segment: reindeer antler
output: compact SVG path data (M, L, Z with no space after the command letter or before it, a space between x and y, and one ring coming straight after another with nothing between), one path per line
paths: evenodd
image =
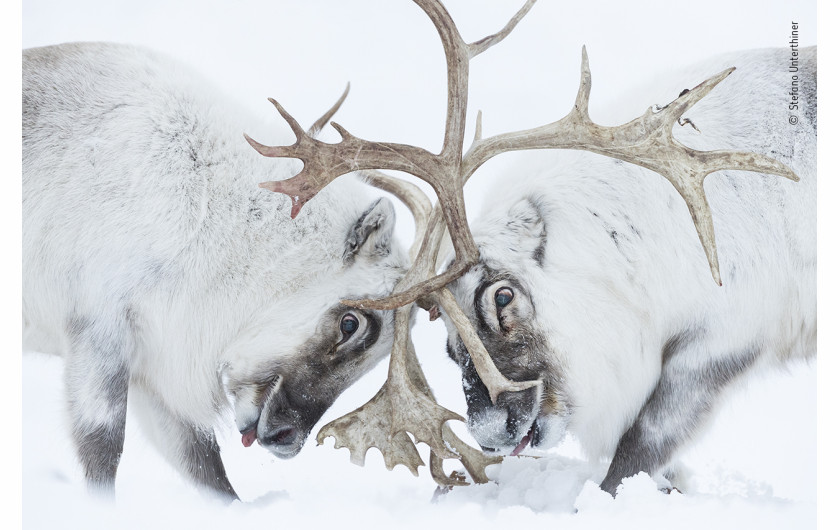
M324 426L317 435L319 445L329 436L335 437L335 448L348 447L352 462L363 465L367 450L374 446L381 450L388 470L402 463L416 476L423 461L407 433L411 432L416 440L430 445L430 472L435 481L444 486L466 485L464 477L458 474L448 476L443 472L442 461L446 458L458 458L476 483L488 482L485 469L488 465L500 462L502 457L485 455L459 439L445 423L451 419L464 420L459 415L438 405L422 372L409 336L411 308L404 306L396 310L394 343L392 347L388 378L375 397L358 409ZM417 273L432 274L431 253L419 257L418 243L428 241L427 228L431 205L425 194L413 184L377 171L364 171L359 174L365 181L396 196L407 205L415 218L416 226L415 241L409 253L415 264L426 263L426 267L416 267L399 282L410 284ZM426 299L428 304L440 305L450 314L473 355L490 388L494 401L499 392L523 389L538 383L512 383L500 374L450 292L445 288L439 293L434 293ZM439 219L432 234L442 235L444 225Z
M448 72L448 107L443 149L438 156L416 146L360 140L333 122L343 139L337 144L327 144L307 137L295 120L276 101L271 100L296 134L297 142L291 146L268 147L246 138L262 155L301 158L305 169L292 179L261 184L265 188L287 194L293 198L292 216L296 216L305 202L332 180L345 173L360 169L394 169L412 174L429 183L438 197L457 257L447 272L419 282L382 300L344 301L350 305L379 309L391 309L410 303L456 279L478 259L478 251L466 224L462 182L491 157L504 152L528 149L581 149L620 159L658 172L673 184L687 204L708 259L713 278L720 284L717 255L712 220L702 183L708 173L728 169L733 169L772 174L798 180L789 167L764 155L734 151L696 151L676 141L671 132L673 123L735 69L726 70L684 93L657 113L650 109L641 117L618 127L604 127L591 122L588 111L591 76L585 47L583 51L580 88L573 110L561 120L544 126L476 141L467 155L462 158L465 122L469 60L505 38L537 0L529 0L500 32L470 44L463 41L448 13L437 0L414 0L435 24L444 46Z
M270 99L296 135L296 142L290 146L265 146L245 135L249 143L264 156L297 158L303 161L304 169L296 176L284 181L274 181L261 184L264 188L286 194L292 198L292 217L296 217L305 203L332 180L348 172L366 169L387 169L407 172L430 184L438 198L452 239L456 260L447 272L429 279L423 278L420 282L378 303L371 301L345 301L349 306L391 309L414 302L425 293L433 292L459 277L478 259L478 251L468 228L461 179L461 167L466 119L469 60L505 38L537 0L529 0L500 32L470 44L463 41L450 15L438 0L414 0L433 22L442 41L447 62L448 80L447 114L443 147L439 155L415 146L358 139L336 123L331 123L341 136L341 142L334 144L324 143L307 136L295 119L275 100Z
M589 118L589 96L591 88L591 74L585 45L582 50L580 86L574 106L568 115L558 121L533 129L503 134L474 142L462 163L462 175L465 180L486 161L498 154L514 150L537 149L574 149L590 151L626 161L657 172L671 182L686 202L707 257L714 280L721 285L711 212L703 188L704 177L713 172L727 169L751 171L782 176L795 181L800 180L789 167L769 157L756 153L736 151L697 151L682 144L673 137L673 127L686 111L702 99L718 84L734 71L734 66L713 76L692 89L683 91L676 99L664 107L656 110L650 108L640 117L620 126L608 127L597 125Z
M473 173L490 158L508 151L532 149L579 149L613 157L653 170L671 182L687 204L716 282L720 283L712 220L702 183L707 174L727 168L772 174L799 180L786 165L760 154L734 151L696 151L676 141L671 130L680 117L734 70L729 69L682 93L663 109L649 109L643 116L617 127L603 127L591 121L588 110L591 76L585 47L582 52L581 81L574 107L568 115L558 121L531 129L482 139L479 113L475 140L465 155L464 145L470 59L506 38L537 0L529 0L500 32L470 44L464 43L452 19L439 0L413 0L433 22L442 41L447 63L448 89L446 126L442 150L438 155L416 146L359 139L333 121L342 141L331 145L307 135L296 121L274 99L270 100L293 130L297 141L291 146L267 147L245 136L249 143L264 156L301 158L305 168L292 179L264 183L260 186L292 197L292 217L297 216L304 204L336 177L355 170L387 169L407 172L430 184L439 200L430 216L428 201L411 198L412 191L404 199L415 214L418 235L425 224L422 242L416 238L411 253L414 262L391 296L380 300L344 300L345 304L361 308L396 309L395 334L388 380L378 394L363 407L327 425L318 435L319 444L327 436L336 436L336 447L349 447L354 461L363 462L366 450L375 446L382 450L389 470L401 462L415 473L422 462L406 431L430 446L432 475L441 485L463 484L461 479L446 477L441 468L442 458L459 457L475 481L487 481L483 468L499 459L488 457L458 440L444 422L461 417L436 404L418 363L408 334L412 301L425 308L441 306L451 318L494 402L502 391L516 392L542 384L538 381L511 382L498 371L464 313L446 287L478 261L478 251L466 221L463 186ZM456 258L446 272L435 276L436 256L448 228ZM365 178L384 189L402 190L401 180L368 171Z

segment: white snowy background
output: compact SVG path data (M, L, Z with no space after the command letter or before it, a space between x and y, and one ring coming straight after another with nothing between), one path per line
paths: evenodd
M548 528L815 528L817 523L817 362L757 378L734 393L704 437L681 458L694 475L685 494L663 495L648 476L629 479L615 500L596 488L608 464L584 462L573 439L557 448L510 460L489 470L497 483L458 489L432 503L434 484L424 467L416 479L403 467L388 473L377 450L369 451L365 468L350 464L347 450L334 450L332 438L318 448L312 438L322 424L366 402L385 380L386 362L345 393L327 413L298 457L280 462L258 446L244 449L231 420L219 436L229 477L243 501L226 507L208 503L149 447L131 416L118 477L116 502L105 505L88 497L73 452L64 411L61 359L24 351L22 370L22 459L23 527L30 528L290 528L305 526L349 528L426 527L430 524L499 528L539 525ZM114 41L146 45L184 60L239 104L280 127L286 126L265 98L276 98L303 123L309 123L334 101L349 80L352 92L335 120L360 137L410 143L438 152L442 140L445 108L445 64L437 33L410 0L93 1L23 0L23 48L72 41ZM543 124L567 113L577 88L581 45L586 44L593 74L592 118L607 125L612 121L597 109L635 86L656 80L656 73L725 51L788 45L791 20L800 23L800 45L816 44L816 2L708 0L701 3L658 0L630 2L540 0L508 39L471 62L470 117L483 110L485 135ZM443 325L421 321L412 332L424 367L440 401L457 412L466 412L457 371L443 353ZM521 0L450 0L445 3L468 42L499 30L521 5ZM483 189L511 162L503 156L481 169L467 188L468 212L477 212ZM406 209L399 207L399 234L407 242L413 229ZM666 102L639 101L639 112L652 103Z

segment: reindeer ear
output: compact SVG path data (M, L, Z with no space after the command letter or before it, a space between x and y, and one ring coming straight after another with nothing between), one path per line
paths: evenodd
M541 267L543 263L547 236L545 224L538 201L530 197L521 200L512 206L508 212L506 225L504 230L509 237L510 249L521 253L528 253Z
M350 229L345 245L344 256L344 262L352 261L357 255L369 258L383 258L391 253L391 244L395 223L395 212L393 204L387 198L380 198L373 202Z

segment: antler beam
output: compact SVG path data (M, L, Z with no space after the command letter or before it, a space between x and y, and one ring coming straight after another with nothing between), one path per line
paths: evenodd
M334 179L351 171L367 169L382 169L402 171L418 177L431 185L441 204L444 217L452 239L456 260L445 274L429 279L423 279L419 287L426 292L435 291L463 274L478 258L478 251L469 231L461 182L461 171L468 93L469 60L504 39L534 4L536 0L529 0L500 32L471 44L464 42L448 12L438 0L414 0L433 22L442 41L447 63L448 86L447 113L443 146L439 155L418 147L402 144L368 141L357 138L335 122L331 123L341 136L340 143L330 144L319 141L307 135L294 118L275 100L269 99L293 130L297 141L289 146L265 146L245 135L248 142L263 156L297 158L303 161L305 168L298 175L287 180L262 183L260 187L289 195L292 200L292 218L296 217L305 203ZM400 295L388 298L388 310L414 302L419 296L406 295L407 289ZM349 305L361 308L383 308L383 303L376 304L366 301L345 301Z
M443 147L438 155L416 146L358 139L336 123L331 123L341 136L339 144L328 144L312 138L275 100L270 100L293 130L297 140L290 146L267 147L245 136L249 143L264 156L299 158L305 169L290 180L261 183L263 188L288 194L292 199L292 217L297 216L306 202L338 176L357 170L389 169L410 173L430 184L439 200L432 213L421 191L387 175L366 170L362 176L373 184L395 192L415 214L417 236L410 253L414 262L391 296L381 300L344 300L345 304L361 308L396 309L395 334L388 379L375 398L356 411L327 425L318 435L319 444L327 436L336 436L336 447L350 447L352 460L363 463L365 451L374 446L382 449L388 469L402 463L415 473L422 462L408 433L430 446L432 476L442 485L464 484L462 478L444 476L442 458L458 457L476 482L487 481L483 468L499 459L486 456L457 439L445 422L461 417L437 405L419 366L409 334L412 301L427 309L439 305L453 321L494 403L500 392L515 392L542 384L538 381L511 382L498 371L465 315L445 285L463 275L480 257L467 224L463 188L470 176L490 158L504 152L532 149L579 149L617 158L657 172L672 183L687 203L716 283L721 284L711 214L703 188L704 177L715 171L730 169L762 172L799 180L789 167L761 154L732 151L696 151L676 141L671 133L676 121L735 69L729 69L680 94L668 105L615 128L594 124L589 117L591 74L585 47L582 52L581 79L576 101L570 113L558 121L531 129L482 139L480 113L472 146L464 153L469 67L469 60L506 38L536 1L529 0L500 32L470 44L464 42L452 19L439 0L414 0L435 25L446 53L448 83L447 112ZM447 228L455 251L455 260L445 273L436 276L436 259Z
M714 280L721 285L711 212L703 189L703 181L708 174L722 170L742 170L782 176L795 181L800 180L789 167L769 157L755 153L735 151L697 151L682 144L673 137L673 126L685 113L736 69L730 68L708 79L692 89L684 91L673 101L656 112L651 107L642 116L623 125L612 127L600 126L591 121L589 114L589 96L592 82L587 53L584 46L582 52L580 85L574 107L567 116L553 123L532 129L504 134L476 141L465 156L462 167L462 175L465 180L490 158L504 152L528 149L573 149L584 150L619 159L655 171L671 182L686 202L707 257Z

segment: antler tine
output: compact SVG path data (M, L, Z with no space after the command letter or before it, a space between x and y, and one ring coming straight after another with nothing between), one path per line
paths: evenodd
M584 121L591 121L589 115L589 99L591 91L591 72L589 64L588 54L584 44L581 54L581 76L573 112L577 112Z
M673 184L684 199L693 218L715 279L719 281L713 225L703 186L705 175L721 169L739 169L796 177L788 167L762 155L732 151L698 152L673 139L674 122L732 71L726 71L683 93L658 113L650 109L642 116L619 127L604 127L591 122L588 108L592 79L586 49L582 49L580 85L573 110L559 121L531 129L481 139L481 119L477 120L475 141L464 155L469 59L504 39L535 3L529 0L500 32L468 45L463 41L452 19L439 0L414 0L436 26L446 55L448 87L446 126L442 150L439 155L411 145L367 141L357 138L336 123L332 123L341 136L339 144L326 144L306 135L278 103L272 101L298 137L292 146L266 147L248 138L249 143L263 155L302 159L305 169L291 179L261 185L293 197L292 216L325 185L346 172L373 169L397 170L412 174L430 184L439 200L430 217L413 264L390 297L383 300L342 301L357 308L395 309L395 331L388 380L374 399L348 417L336 420L319 433L319 443L326 434L343 437L335 445L350 447L354 460L363 460L365 451L373 444L383 450L388 467L404 462L415 474L420 459L405 432L430 445L432 476L441 484L459 484L463 481L442 475L442 458L459 457L475 481L487 481L483 468L493 462L459 446L445 422L460 417L436 404L419 366L410 338L411 301L425 308L438 303L453 321L493 401L504 391L516 392L542 384L538 381L510 382L499 372L455 298L445 285L461 276L478 260L479 254L466 220L463 185L483 163L500 153L526 149L581 149L624 160L659 173ZM447 228L456 258L447 271L430 279ZM371 420L388 435L365 433Z
M532 381L516 382L511 381L502 375L498 370L469 320L459 306L453 295L448 289L444 288L438 293L437 300L452 321L458 331L461 339L468 351L478 374L488 390L492 402L495 403L499 394L503 392L517 392L526 390L530 388L541 386L541 381L536 380Z
M468 318L458 305L453 295L444 285L437 289L424 290L423 286L438 278L448 278L457 279L463 272L450 270L430 280L418 282L414 279L434 274L438 253L446 231L440 204L437 204L431 215L419 252L410 270L397 287L398 294L381 300L345 300L341 302L348 305L359 304L363 307L378 309L382 306L386 306L393 300L405 295L412 296L423 301L422 305L427 309L433 305L438 305L443 308L454 324L474 363L477 372L487 388L493 404L501 392L517 392L540 385L540 381L513 382L499 372ZM403 284L413 285L405 291L398 291Z
M482 53L492 46L498 43L508 36L525 15L527 14L536 2L536 0L528 0L523 6L506 25L504 28L497 33L486 37L468 45L469 47L469 57L472 58Z
M438 197L451 238L457 261L446 274L426 280L383 301L348 301L352 306L382 309L392 309L415 301L426 293L439 289L466 271L478 258L478 251L467 224L461 176L470 57L501 41L533 5L534 0L529 0L500 32L471 45L466 44L461 37L451 17L439 0L414 0L435 25L442 42L447 62L448 90L446 127L442 152L436 155L416 146L361 140L336 123L331 123L343 137L338 144L327 144L305 135L295 120L275 101L271 100L295 133L297 140L292 146L265 146L245 135L249 143L263 156L299 158L305 165L299 174L287 180L262 183L261 187L272 191L284 193L292 198L292 218L296 217L307 202L331 181L347 172L368 169L385 169L401 171L414 175L430 184Z
M335 114L339 109L345 100L349 93L350 87L350 83L348 82L342 94L333 106L329 109L319 118L312 125L308 130L307 133L310 137L316 137L323 128Z
M703 188L703 181L709 173L725 169L750 171L781 176L794 180L799 180L789 167L765 155L735 151L697 151L682 144L673 137L674 124L686 110L698 102L735 69L730 68L708 79L691 90L685 90L673 101L657 112L650 108L640 117L620 126L606 127L593 123L588 114L589 92L591 88L591 76L585 46L582 52L581 81L574 108L567 116L555 122L528 130L502 134L475 142L465 156L462 166L462 178L466 181L484 162L503 152L531 149L572 149L585 150L619 159L655 171L671 182L684 199L692 216L714 280L720 285L716 248L711 214Z

